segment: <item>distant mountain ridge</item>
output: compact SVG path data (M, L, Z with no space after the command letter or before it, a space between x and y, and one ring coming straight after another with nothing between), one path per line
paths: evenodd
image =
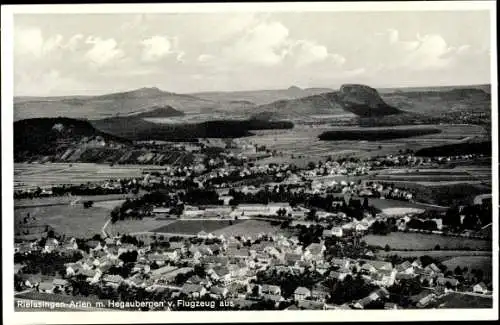
M188 114L196 114L214 111L218 109L231 110L235 110L248 106L247 104L223 102L216 102L194 96L187 94L180 94L163 91L155 87L150 87L130 91L94 96L69 96L45 98L41 97L29 98L25 97L14 99L14 119L17 120L40 117L58 117L99 119L153 110L159 107L169 106L178 111Z
M291 100L314 95L333 91L333 89L327 88L307 88L303 89L296 86L292 86L286 89L264 90L233 91L207 92L191 93L191 95L213 101L246 101L254 103L256 105L265 105L280 100Z
M129 91L95 96L27 97L14 97L14 120L41 117L64 117L95 120L119 116L136 115L146 117L165 117L203 114L207 120L214 113L223 118L231 118L232 113L239 118L262 117L274 119L293 119L315 115L355 114L361 117L372 118L396 114L400 111L422 114L433 114L463 109L490 113L491 99L491 85L406 88L390 88L376 89L362 85L354 85L356 89L353 94L342 90L353 89L352 85L345 85L338 90L327 88L301 88L294 85L286 89L226 92L206 92L186 94L179 94L161 90L155 87L147 87ZM173 111L156 111L162 107L170 107Z

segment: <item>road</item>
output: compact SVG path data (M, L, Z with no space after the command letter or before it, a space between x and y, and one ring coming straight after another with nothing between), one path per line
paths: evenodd
M103 237L103 238L107 238L108 236L108 235L105 231L105 229L111 221L111 219L110 220L109 218L103 226L101 230Z

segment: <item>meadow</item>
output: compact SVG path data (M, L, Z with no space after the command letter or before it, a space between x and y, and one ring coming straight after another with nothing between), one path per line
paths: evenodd
M416 250L410 251L396 250L392 250L388 252L381 250L376 253L376 255L382 258L387 257L393 255L397 255L404 258L412 258L427 255L442 262L450 259L456 257L462 257L466 259L473 257L487 257L491 259L492 253L487 251L474 251L452 250L445 250L447 251L440 250L438 251L434 250L430 251L426 250Z
M274 226L269 223L270 222L258 220L241 220L242 222L237 223L227 227L216 230L212 232L215 236L224 235L226 238L232 236L247 236L254 237L260 234L265 234L269 233L273 234L280 231L280 226Z
M94 207L85 209L82 205L57 205L55 206L45 206L29 208L14 209L14 217L16 222L22 220L28 213L42 223L52 226L55 232L69 236L88 238L101 233L101 229L109 218L110 212L108 208Z
M176 233L181 234L194 235L201 231L204 231L208 233L212 233L217 230L242 222L244 220L179 220L149 231L157 233L167 233L172 234Z
M14 190L37 187L52 186L64 184L68 184L77 185L103 181L112 179L140 177L145 169L149 170L156 169L160 170L165 169L159 166L147 165L140 165L112 166L104 164L82 163L52 163L40 164L14 163Z
M106 232L111 235L120 235L128 233L132 234L135 233L144 233L149 232L153 229L164 227L172 223L177 222L177 220L159 220L152 218L144 218L141 220L135 220L131 219L127 220L119 221L114 224L109 223L106 228Z
M380 210L399 208L416 209L424 210L441 211L446 211L447 208L438 206L412 202L396 200L386 199L369 198L368 200L370 205Z
M362 130L362 127L332 127L327 124L311 125L304 125L297 122L292 130L262 130L252 131L255 135L244 139L258 145L264 145L269 149L284 153L283 161L292 162L301 157L309 161L319 157L338 156L366 158L381 155L393 154L397 151L410 149L415 150L428 147L452 143L458 143L471 138L487 136L487 132L483 127L476 125L420 125L389 127L394 130L405 129L438 128L442 133L429 134L416 137L374 141L355 140L351 141L344 140L338 141L321 141L318 137L321 133L329 131L346 131Z
M362 239L369 245L381 247L385 247L386 243L391 249L398 250L434 250L435 246L439 245L441 250L445 250L449 249L454 250L491 250L492 246L491 241L457 237L444 236L436 234L408 233L400 232L393 232L386 236L369 234Z
M457 266L461 268L467 267L469 272L473 270L473 269L480 270L483 272L485 279L491 280L492 272L493 271L492 266L492 256L457 256L459 257L454 257L444 261L443 264L450 270L454 270Z

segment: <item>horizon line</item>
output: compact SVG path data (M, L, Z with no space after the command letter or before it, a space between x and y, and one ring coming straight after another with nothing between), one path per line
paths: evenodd
M14 98L52 98L73 96L86 97L102 96L103 95L121 93L131 92L143 89L156 89L162 92L170 93L180 95L193 95L198 94L221 93L253 92L266 91L280 91L287 90L291 88L298 88L302 90L313 89L330 89L333 91L339 90L341 86L335 87L319 86L301 87L296 85L292 85L285 88L252 89L232 90L204 90L192 92L178 92L165 90L157 86L146 86L123 90L105 90L101 93L88 94L82 95L84 94L36 95L13 95ZM482 83L464 84L437 85L419 86L380 86L382 87L371 86L365 83L359 83L351 82L343 84L360 84L369 86L377 90L392 89L407 89L430 88L466 87L491 86L491 82Z

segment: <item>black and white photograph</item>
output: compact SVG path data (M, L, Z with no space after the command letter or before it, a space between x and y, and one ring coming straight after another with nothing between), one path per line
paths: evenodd
M498 111L496 58L496 12L495 1L440 1L432 2L328 3L209 3L203 4L8 6L2 8L2 201L4 310L12 316L13 323L132 322L153 319L169 322L245 321L384 320L498 319Z

